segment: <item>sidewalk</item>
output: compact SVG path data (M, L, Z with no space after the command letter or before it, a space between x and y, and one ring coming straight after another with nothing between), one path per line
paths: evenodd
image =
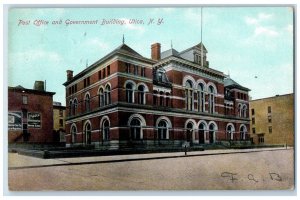
M71 165L94 164L99 163L120 162L137 161L142 160L163 159L184 157L200 156L213 155L227 154L242 153L259 152L264 151L270 151L285 150L285 147L278 148L270 148L248 149L235 149L217 150L213 150L197 151L187 152L187 156L185 156L185 152L160 153L139 154L123 155L105 156L85 157L67 158L47 159L43 159L34 157L26 156L15 153L8 153L8 167L10 170L24 168L34 168L45 167L58 166ZM288 146L288 150L294 149Z

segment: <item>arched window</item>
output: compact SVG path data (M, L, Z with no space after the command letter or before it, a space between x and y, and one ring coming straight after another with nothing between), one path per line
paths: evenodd
M233 135L234 129L232 125L228 125L227 127L226 134L227 140L229 141L234 139Z
M102 124L102 130L103 136L103 140L106 141L110 140L110 130L109 121L106 119L105 119Z
M241 125L240 130L240 140L245 140L246 138L246 134L247 130L245 126L243 125Z
M77 113L78 102L77 99L74 99L73 106L72 110L73 109L72 113L73 111L73 115L76 115Z
M138 104L145 104L145 87L143 85L139 85L138 88Z
M127 83L126 86L126 99L128 103L134 103L134 91L133 84L131 83Z
M130 127L131 139L134 140L139 140L143 139L143 135L142 131L141 122L138 118L133 118L130 123Z
M165 106L168 107L170 106L170 94L168 93L166 93L166 101Z
M169 139L168 126L166 121L165 120L161 120L158 125L158 138L159 140L164 139Z
M244 105L242 111L242 117L246 118L247 116L247 107L248 106Z
M105 102L104 99L104 93L103 88L100 88L99 93L99 106L101 107L105 105L104 102Z
M107 105L111 103L111 90L109 85L107 85L105 89L105 94L104 98L105 100L105 105Z
M160 104L158 105L163 106L164 106L164 94L161 90L160 95Z
M241 117L242 117L242 105L240 103L238 106L238 116Z
M215 103L215 92L214 87L210 85L209 88L208 93L209 91L209 113L214 113L215 107L214 109Z
M186 127L187 128L186 137L187 142L191 142L192 141L193 133L193 128L194 126L192 122L189 122Z
M216 128L215 124L211 123L209 126L209 143L214 143L215 141L215 140L216 134L215 136L216 132Z
M85 110L86 112L90 111L90 96L91 95L87 94L85 96Z
M87 144L91 144L91 124L88 122L87 122L84 127L85 139L85 143Z
M193 110L193 85L191 81L189 80L187 80L185 86L186 103L186 109L189 110Z
M200 123L198 129L199 127L199 142L200 144L204 144L205 142L205 135L206 125L204 123Z
M77 129L75 124L74 123L71 127L71 137L72 139L71 140L72 144L76 143L76 137Z
M204 112L205 110L205 98L204 89L204 85L201 83L199 83L198 86L198 110L200 112Z

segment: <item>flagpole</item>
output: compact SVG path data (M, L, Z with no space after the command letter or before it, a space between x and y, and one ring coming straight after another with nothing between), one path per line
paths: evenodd
M202 35L202 26L203 18L202 11L203 7L201 7L201 67L203 67L203 50Z

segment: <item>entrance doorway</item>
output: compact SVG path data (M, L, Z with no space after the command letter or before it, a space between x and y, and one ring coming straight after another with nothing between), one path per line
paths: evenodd
M199 144L204 144L205 142L205 128L206 130L205 124L201 123L199 126Z

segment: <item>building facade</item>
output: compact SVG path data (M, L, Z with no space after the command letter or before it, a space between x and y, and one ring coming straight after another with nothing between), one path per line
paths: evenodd
M277 95L273 97L255 100L250 101L250 108L251 130L250 134L251 140L256 144L260 144L283 145L294 146L294 123L294 94L288 94L286 95Z
M53 118L54 126L53 128L55 136L55 141L60 142L64 142L66 141L65 136L65 125L66 111L66 107L61 105L61 103L59 102L53 102Z
M44 81L36 81L33 89L27 89L21 86L13 87L8 87L8 140L9 144L16 143L52 143L54 138L53 137L53 98L54 92L48 92L44 90Z
M67 81L63 84L66 88L66 110L67 114L66 125L66 138L67 146L86 145L93 145L97 148L109 149L134 148L170 147L187 145L192 146L213 144L229 141L249 141L249 112L248 89L238 84L221 72L210 68L206 57L207 51L205 46L201 43L183 51L179 52L172 48L161 53L160 43L151 44L151 59L142 56L124 43L123 44L73 77L73 71L67 70Z

